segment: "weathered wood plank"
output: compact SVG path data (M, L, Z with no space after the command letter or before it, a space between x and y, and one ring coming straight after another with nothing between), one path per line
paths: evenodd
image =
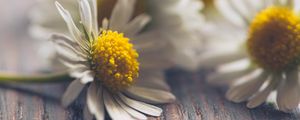
M165 107L165 116L170 116L168 120L179 118L186 119L201 120L199 119L208 120L230 120L234 119L241 120L293 120L300 119L299 115L299 111L295 111L292 113L286 113L275 110L271 105L266 104L259 107L251 110L246 107L245 103L238 104L227 101L224 96L226 88L221 88L209 85L205 82L206 76L208 72L204 70L199 71L194 73L185 72L180 70L174 70L167 71L168 81L172 88L174 93L178 99L177 103ZM168 110L169 107L173 110Z
M184 71L177 69L173 69L166 72L167 80L178 99L174 104L163 105L164 112L162 116L158 118L149 117L150 120L230 120L234 119L241 120L293 120L300 119L300 111L295 111L292 113L285 113L277 111L269 105L264 105L254 109L250 110L246 108L245 103L237 104L228 101L223 97L226 89L208 85L205 81L208 71L206 70L202 70L193 73ZM76 101L72 106L66 109L60 106L59 99L61 96L68 83L57 83L44 85L40 84L34 84L30 85L26 84L8 85L0 84L0 120L82 120L82 111L84 104L85 95L81 94L81 99ZM29 37L28 38L27 30L28 22L24 14L32 4L32 0L27 0L25 4L19 5L12 9L8 8L11 7L18 3L17 0L10 0L16 2L9 5L7 5L6 1L0 1L0 16L9 16L6 12L22 11L19 13L11 14L11 18L0 19L0 71L15 72L29 74L39 70L42 61L39 60L37 54L37 42Z

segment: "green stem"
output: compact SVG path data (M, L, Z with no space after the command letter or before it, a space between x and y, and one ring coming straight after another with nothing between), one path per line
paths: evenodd
M42 75L16 75L10 74L0 73L0 83L37 83L54 82L63 82L73 80L69 75L68 72L62 72L60 73L53 73Z

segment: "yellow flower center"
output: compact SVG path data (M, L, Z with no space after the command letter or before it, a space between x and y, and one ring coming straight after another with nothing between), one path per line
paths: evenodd
M116 91L124 89L130 86L134 83L135 79L137 79L139 70L139 64L137 60L138 54L131 43L129 43L129 38L124 37L124 35L115 31L107 30L107 32L105 29L93 44L92 61L94 67L93 68L96 74L95 76L96 80L100 80L106 87L113 91Z
M250 26L249 30L249 34L247 44L249 54L252 60L258 65L266 69L276 71L281 71L285 70L294 69L300 62L300 19L290 8L272 6L262 11L255 17Z

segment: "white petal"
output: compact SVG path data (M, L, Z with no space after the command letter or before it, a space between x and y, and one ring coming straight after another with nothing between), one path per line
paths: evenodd
M83 116L84 114L84 120L93 120L94 117L93 114L91 114L87 105L84 107Z
M114 98L119 105L127 112L133 117L138 119L141 120L145 120L148 118L146 116L139 112L131 108L126 105L125 106L125 102L124 104L123 102L119 96L115 96Z
M75 52L74 50L67 46L65 46L61 44L55 44L55 46L54 46L58 54L62 56L71 61L83 61L86 59L82 57L76 53Z
M246 82L241 84L232 86L228 91L226 94L226 98L232 101L237 102L241 102L246 100L259 90L259 89L268 77L268 73L264 71L265 72L260 73L260 75L256 77L248 79Z
M89 65L90 64L86 61L74 61L71 59L64 57L66 56L62 56L59 54L57 54L59 61L66 66L72 69L74 68L81 67L88 67Z
M298 71L296 70L289 72L286 73L286 79L287 80L283 81L278 90L277 101L278 106L280 110L287 111L291 110L298 107L299 101L300 101L300 97L299 90L300 92L299 78Z
M252 108L254 108L258 106L264 102L272 91L277 87L278 83L278 82L282 80L282 77L279 75L275 75L271 76L274 77L268 82L270 82L265 89L264 89L259 92L253 97L251 98L247 104L247 107Z
M135 0L118 0L112 12L112 14L110 20L110 29L114 30L119 31L126 25L132 16L133 10L134 10Z
M227 84L228 85L232 84L234 82L240 78L254 71L254 69L248 68L247 69L238 71L228 72L220 73L216 73L213 75L209 76L207 80L208 80L208 83L219 85Z
M131 21L128 24L122 31L124 31L124 34L128 36L133 36L135 35L142 30L147 23L149 23L150 19L151 19L149 15L143 14L140 15L136 17Z
M107 91L104 90L103 92L104 102L106 109L108 113L113 120L133 120L133 118L118 104Z
M85 85L80 82L80 80L75 80L73 81L72 81L70 85L67 88L62 97L62 105L66 107L68 106L78 97L85 86Z
M98 17L97 13L98 15L97 0L89 0L90 5L92 12L92 30L94 33L93 32L94 37L97 36L99 30L98 29Z
M84 75L90 68L86 66L77 66L75 69L75 66L72 70L71 68L70 75L71 77L80 78L82 78Z
M153 116L160 116L162 112L162 109L158 107L148 104L138 101L134 100L123 95L124 94L119 94L119 95L123 102L127 104L129 106L143 113Z
M90 32L91 34L92 26L92 15L90 6L87 0L80 0L80 11L81 21L85 27L85 28L89 34Z
M88 89L87 96L87 103L90 113L95 115L96 119L99 120L104 120L105 114L104 110L103 93L103 88L95 82L91 83L91 84Z
M54 43L56 46L57 47L61 47L56 49L63 49L68 52L71 52L67 54L69 54L74 55L71 57L79 57L82 59L80 60L85 59L86 59L87 53L81 49L80 50L80 46L76 43L72 41L69 37L62 35L57 34L53 34L51 37L51 39ZM58 50L58 52L62 52L60 51ZM62 54L64 53L63 51Z
M72 35L78 44L84 48L87 49L87 45L85 41L83 41L81 32L79 30L76 26L69 12L67 11L56 1L55 3L58 10L61 15L65 21L67 25L71 35Z
M242 59L246 57L246 54L244 52L240 51L235 51L231 53L222 53L211 56L208 57L208 56L204 58L201 58L199 62L199 65L203 67L213 67L223 64L231 62Z
M84 72L83 76L81 80L82 83L84 84L94 81L95 72L94 74L94 72L89 70L89 71Z
M155 89L141 87L135 86L131 86L133 87L128 88L126 94L135 99L137 99L145 102L157 104L165 103L169 103L174 102L176 98L175 97L172 93L166 91Z
M60 34L53 34L51 35L51 39L53 42L62 41L63 41L68 44L72 46L78 46L78 44L73 40L67 36Z
M249 69L253 68L252 63L252 62L249 58L245 58L245 59L240 60L229 63L224 64L217 67L216 70L217 72L221 73L228 72L239 71L247 69Z

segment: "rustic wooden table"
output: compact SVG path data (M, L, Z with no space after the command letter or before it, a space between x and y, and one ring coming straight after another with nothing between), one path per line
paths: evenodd
M149 119L182 120L197 120L201 119L208 120L229 120L233 119L240 120L249 120L253 119L258 120L287 120L300 119L299 110L289 114L277 111L269 105L263 105L255 109L250 110L245 107L245 103L237 104L226 101L224 97L225 88L219 88L209 85L205 82L206 74L206 70L200 70L197 72L192 73L177 69L173 69L166 72L167 80L178 99L175 103L162 106L164 110L162 117ZM40 84L29 84L6 85L0 84L0 120L82 120L82 104L84 100L78 100L70 107L66 109L60 106L59 99L61 96L68 83L55 83L46 85ZM31 74L38 70L41 66L42 61L37 56L37 46L40 41L34 40L28 36L27 29L29 22L26 18L26 13L33 4L31 0L24 2L21 0L12 0L9 2L4 0L0 0L0 71L23 73L24 74Z

